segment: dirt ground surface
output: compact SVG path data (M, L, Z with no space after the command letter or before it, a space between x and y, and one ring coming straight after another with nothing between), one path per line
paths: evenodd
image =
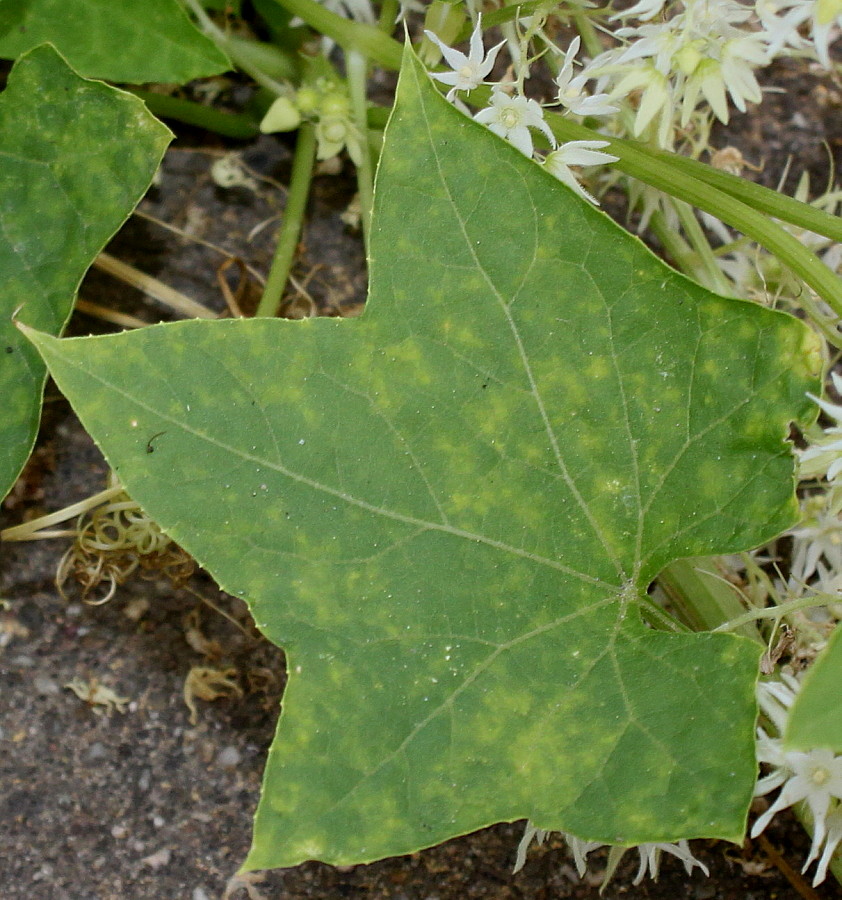
M455 900L463 898L597 898L605 852L592 854L592 874L581 881L563 844L557 837L531 852L525 869L511 874L523 823L498 825L413 855L345 869L313 863L230 882L246 854L265 755L272 738L283 685L283 654L254 633L243 604L219 593L202 572L178 590L162 577L132 579L103 607L60 598L53 577L68 541L0 544L0 694L0 900L241 900L317 898L389 898L393 900ZM271 137L236 146L257 177L253 183L224 189L213 182L209 167L230 145L184 128L142 209L196 238L221 245L265 274L291 163L289 144ZM768 829L767 840L739 846L696 841L692 849L712 872L687 877L677 859L665 858L660 881L633 886L637 854L629 853L603 897L710 900L786 900L842 897L832 880L814 891L797 875L810 843L794 819L782 816ZM752 162L765 165L757 180L775 186L792 154L788 188L805 167L821 189L842 146L839 86L827 77L786 63L772 72L766 115L717 134L717 146L732 143ZM317 178L296 272L300 291L289 307L296 315L313 303L324 309L356 313L365 297L364 258L358 233L342 220L354 193L348 171ZM0 529L82 499L105 487L107 467L64 400L49 386L37 453L3 507ZM223 255L134 216L111 245L109 252L219 311L226 306L216 278ZM153 322L170 317L162 306L95 270L82 287L82 298ZM233 667L244 696L198 702L195 722L183 698L185 677L196 666ZM127 702L109 713L80 699L65 686L75 679L108 687ZM69 330L75 335L110 330L102 321L77 312ZM227 619L195 594L228 612Z

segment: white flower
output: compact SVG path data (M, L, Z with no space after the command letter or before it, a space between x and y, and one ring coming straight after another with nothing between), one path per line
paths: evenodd
M819 60L825 68L830 69L831 65L829 54L829 45L837 36L838 29L842 27L842 4L837 0L817 0L813 5L812 32L812 37L817 56Z
M807 46L806 42L798 31L800 25L809 15L813 0L803 0L799 3L793 2L788 12L781 16L777 14L784 8L775 0L756 0L755 11L763 30L770 56L777 56L786 46L801 50Z
M641 91L640 101L633 128L633 135L638 138L653 121L658 121L657 133L659 146L667 147L671 129L673 112L677 106L670 81L663 73L659 72L654 64L647 61L631 70L620 82L610 96L615 98L625 96L635 91Z
M830 495L822 494L809 497L804 501L804 509L805 517L802 525L789 532L793 539L793 547L790 574L793 586L804 585L817 570L817 563L824 558L831 570L837 571L842 570L842 521L835 509L827 507L825 501L833 499Z
M604 93L589 95L583 89L590 76L583 73L574 77L574 62L580 46L580 37L577 36L571 43L564 57L564 62L555 82L558 88L558 102L577 116L598 116L607 115L617 112L619 108L608 103L608 95Z
M828 416L836 422L836 426L825 429L823 438L799 453L802 477L825 474L828 481L833 483L842 470L842 406L828 402L812 395L808 394ZM836 391L842 395L842 378L835 371L831 376Z
M610 145L608 141L596 141L587 140L567 142L548 155L544 162L544 167L555 177L585 199L598 205L598 201L578 183L569 166L594 165L617 161L618 157L600 151L600 148Z
M674 142L677 126L684 130L697 111L700 99L723 123L729 119L728 97L740 111L745 111L747 103L759 102L762 94L753 70L767 64L770 58L768 32L749 30L750 7L732 0L688 0L682 3L663 4L656 0L643 0L621 16L637 15L647 21L662 13L667 19L618 28L614 35L626 45L600 53L579 75L597 78L597 90L609 90L608 97L615 102L625 98L637 110L633 126L633 136L655 137L661 147L670 148ZM706 110L701 113L701 123L710 115ZM767 3L787 2L791 0L762 0Z
M633 882L634 886L640 884L648 872L653 880L657 880L659 874L661 855L665 852L677 857L683 862L686 872L691 875L694 866L698 866L705 874L709 876L709 871L706 866L693 856L686 840L681 840L676 843L645 843L635 846L641 859L638 870ZM612 879L621 859L630 848L619 846L611 846L602 885L600 890L603 891Z
M648 871L657 881L661 854L666 852L680 859L689 875L695 865L701 868L705 875L710 875L707 867L693 856L685 839L675 843L646 843L636 846L640 856L640 865L633 884L640 884ZM629 848L625 847L583 840L567 832L561 833L573 854L576 869L581 879L587 871L587 857L590 852L604 846L610 846L609 857L602 889L606 887L614 873L621 858ZM542 844L548 833L527 822L524 834L518 848L514 873L520 871L524 864L528 847L534 838L538 844Z
M431 73L433 78L452 87L447 96L452 101L456 91L470 91L482 84L494 65L498 53L505 41L498 44L486 53L484 51L481 29L481 14L470 38L468 55L447 46L430 30L425 31L425 35L439 47L446 61L452 68L453 72Z
M778 797L765 813L756 820L750 834L754 838L763 831L777 812L802 801L809 807L813 822L813 841L809 855L803 868L804 872L818 856L823 844L824 848L814 881L814 886L824 880L827 867L836 847L842 840L842 807L838 804L842 797L842 757L826 749L815 749L808 752L784 750L781 739L771 737L759 727L756 749L758 761L772 766L771 773L759 779L755 789L755 796L764 795L781 786ZM758 683L757 696L761 708L772 721L779 733L783 733L788 715L797 693L799 682L791 676L783 675L784 682L767 681Z
M476 121L486 125L491 131L507 140L525 155L531 158L533 153L533 146L530 128L537 128L546 136L552 147L556 146L555 138L545 120L542 108L535 100L520 95L510 96L496 84L492 90L490 105L473 116Z
M786 44L798 49L805 45L798 31L799 27L806 22L810 22L810 33L817 58L825 68L830 69L829 45L837 37L837 33L842 24L842 2L838 0L785 0L777 3L767 1L758 3L758 15L764 27L771 52L778 53ZM783 12L783 17L776 16L776 12Z
M531 822L527 821L524 834L518 846L515 864L513 870L513 875L521 870L525 864L528 849L533 839L540 845L544 842L548 832L534 826Z
M655 17L663 8L668 0L639 0L639 2L627 9L619 12L610 17L613 20L624 18L636 17L645 21Z
M734 104L742 112L746 111L746 102L759 103L762 98L762 92L752 70L768 65L770 58L767 49L763 46L761 37L755 34L746 34L724 42L721 47L720 63L723 81Z
M786 751L780 758L781 772L785 780L776 800L763 815L758 818L752 829L751 836L755 837L763 831L777 812L803 800L809 806L814 824L813 852L824 842L826 830L826 819L832 799L842 799L842 758L825 749L816 749L808 752ZM767 792L773 789L774 782L768 779L762 786L758 784L757 791ZM767 747L764 755L768 755L768 743L774 739L766 738Z
M813 887L817 886L825 880L828 866L837 848L842 840L842 808L838 807L826 818L827 833L825 844L813 881ZM818 850L815 843L804 866L805 870L817 855Z
M694 50L692 54L685 53L681 58L685 65L687 77L682 106L682 126L686 125L696 106L700 92L705 97L717 118L727 125L729 118L726 90L735 106L742 112L746 112L746 102L757 103L762 99L761 89L754 74L754 69L768 64L770 58L761 34L742 34L735 29L729 29L733 36L701 45L704 56ZM695 57L693 64L687 65L690 55Z
M587 857L590 852L605 845L598 842L588 841L584 841L573 835L566 832L562 832L563 836L574 856L574 863L580 878L583 878L587 870Z
M640 865L633 884L637 885L641 883L648 871L654 881L658 878L661 854L665 852L674 856L681 860L688 875L692 873L694 866L698 866L709 877L709 870L704 864L693 856L685 839L674 843L648 843L642 844L637 847L640 857Z
M785 672L781 674L782 681L759 681L756 690L757 697L760 708L772 722L779 733L784 733L789 712L796 698L801 683L793 676ZM774 759L757 758L761 761L779 765Z

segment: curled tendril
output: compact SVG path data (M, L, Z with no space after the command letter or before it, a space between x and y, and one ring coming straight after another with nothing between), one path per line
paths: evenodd
M195 563L183 550L173 543L128 495L123 492L102 505L84 513L77 520L75 541L60 560L56 575L56 586L63 598L68 599L63 587L70 577L82 587L82 600L91 605L101 605L112 599L119 587L137 570L164 575L177 586L183 585L195 569ZM104 596L91 599L90 595L102 585L106 585Z

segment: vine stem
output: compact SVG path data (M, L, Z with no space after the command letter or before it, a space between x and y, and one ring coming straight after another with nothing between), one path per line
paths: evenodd
M781 603L775 606L752 609L712 629L713 632L728 632L736 630L746 624L763 619L773 619L777 621L796 611L803 609L827 606L828 603L837 602L839 597L829 594L817 593L809 596L797 598Z
M151 112L158 117L173 119L189 125L200 127L217 134L236 139L245 140L255 137L259 133L258 122L249 115L224 112L189 100L130 87L129 91L144 101Z
M118 485L99 492L83 500L57 511L4 530L0 532L0 540L7 542L35 540L67 535L76 533L73 531L45 532L41 530L50 526L64 522L105 503L124 492L122 485Z
M387 69L399 70L403 53L402 45L376 26L352 21L332 12L315 0L272 0L293 15L298 16L319 33L333 40L345 50L356 50L369 59L374 60ZM187 0L191 5L198 0Z
M289 92L283 84L268 76L262 68L255 61L249 52L245 42L229 40L228 36L214 23L197 0L182 0L189 8L195 17L202 31L221 49L225 52L236 65L263 87L270 91L274 96L286 96ZM295 70L291 66L290 73Z
M378 20L378 27L382 29L386 34L391 34L400 10L398 0L383 0L380 13Z
M655 154L642 144L609 137L556 115L546 118L556 137L562 141L588 139L606 140L609 145L605 150L619 158L613 165L627 174L715 216L751 238L777 257L828 303L836 315L842 318L842 281L814 254L805 247L792 235L761 212L709 181L704 181L691 174L682 166L673 164L673 155ZM788 205L784 204L780 210L773 210L774 204L769 201L766 205L768 213L786 219Z
M284 289L288 279L296 247L300 237L316 153L316 139L314 126L306 121L299 128L290 182L282 224L270 271L255 315L259 317L277 316L280 307Z
M669 227L663 214L660 210L654 210L651 216L648 227L660 242L665 252L675 265L687 273L695 272L693 256L693 251L681 235L675 230Z
M684 231L698 258L698 264L696 268L703 277L699 279L708 287L721 293L728 295L732 290L717 262L710 244L691 206L684 202L678 200L674 205Z

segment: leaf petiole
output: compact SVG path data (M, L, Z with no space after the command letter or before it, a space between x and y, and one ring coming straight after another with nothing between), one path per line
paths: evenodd
M131 93L143 100L150 111L157 117L172 119L190 125L200 127L217 134L236 139L244 140L254 137L259 133L258 122L249 115L224 112L189 100L134 88L130 88Z
M290 182L282 224L271 268L255 315L259 317L274 316L278 314L285 286L288 279L296 247L300 237L316 153L316 138L314 126L305 121L299 128Z

